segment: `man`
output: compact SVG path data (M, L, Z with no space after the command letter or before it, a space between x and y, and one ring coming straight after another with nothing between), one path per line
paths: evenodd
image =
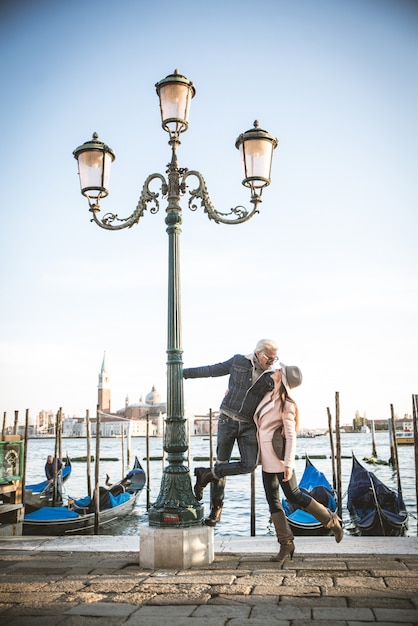
M47 492L50 492L53 486L54 478L54 473L56 470L57 480L57 492L58 500L62 500L62 494L61 473L64 463L58 458L54 459L53 455L48 455L46 464L45 465L45 474L48 481ZM54 464L56 460L56 465Z
M278 359L277 353L278 347L275 341L270 339L261 339L257 344L253 353L246 356L238 354L226 361L213 365L183 369L183 378L199 378L224 376L229 374L228 390L221 402L217 438L217 459L214 468L195 468L196 483L194 489L196 499L201 500L203 496L203 489L212 482L211 505L211 512L204 522L207 526L215 526L221 517L227 476L251 473L256 467L258 450L255 425L253 419L253 415L257 406L266 393L275 387L270 375L274 371L273 366ZM237 442L240 454L240 462L229 462L235 442Z

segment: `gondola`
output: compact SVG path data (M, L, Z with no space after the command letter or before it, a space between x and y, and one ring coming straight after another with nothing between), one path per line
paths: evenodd
M408 516L400 487L396 491L388 487L372 472L363 467L353 454L353 464L347 492L347 506L354 529L355 534L362 536L404 536L408 527Z
M53 495L53 488L46 478L42 482L25 485L25 510L31 512L35 510L48 505L52 503ZM62 484L68 480L71 474L72 467L70 458L67 453L64 466L61 473L61 478Z
M299 482L299 488L307 493L332 511L336 511L337 507L334 490L324 474L317 469L306 455L304 472ZM294 535L301 536L320 536L330 534L330 531L326 528L314 517L308 512L296 507L286 499L282 499L282 504L286 517Z
M23 535L52 536L57 536L77 534L92 534L95 524L96 506L94 498L87 496L80 499L69 497L67 506L47 507L25 514L23 524ZM133 467L123 479L108 488L99 486L99 509L98 522L100 526L113 522L126 515L132 511L145 485L145 473L136 456Z

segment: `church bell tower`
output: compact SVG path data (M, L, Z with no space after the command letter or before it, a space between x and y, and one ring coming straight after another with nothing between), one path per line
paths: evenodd
M99 375L98 392L98 404L99 410L105 413L110 413L110 389L109 378L106 366L106 353L105 351L102 363L101 370Z

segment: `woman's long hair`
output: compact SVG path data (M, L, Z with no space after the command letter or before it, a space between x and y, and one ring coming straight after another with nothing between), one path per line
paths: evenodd
M282 381L279 390L280 404L280 408L283 413L284 410L286 401L287 401L293 404L295 408L295 427L297 433L299 429L299 414L298 407L295 401L289 396L287 391Z

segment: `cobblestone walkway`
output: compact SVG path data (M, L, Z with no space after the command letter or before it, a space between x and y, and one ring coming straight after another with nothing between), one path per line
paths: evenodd
M23 550L15 551L0 551L0 623L4 626L98 625L105 626L119 625L176 626L240 626L244 624L288 626L315 624L357 626L368 624L413 626L418 624L418 555L358 554L345 555L315 554L297 556L281 570L264 554L217 554L213 564L187 570L144 570L139 567L138 552L48 552Z

